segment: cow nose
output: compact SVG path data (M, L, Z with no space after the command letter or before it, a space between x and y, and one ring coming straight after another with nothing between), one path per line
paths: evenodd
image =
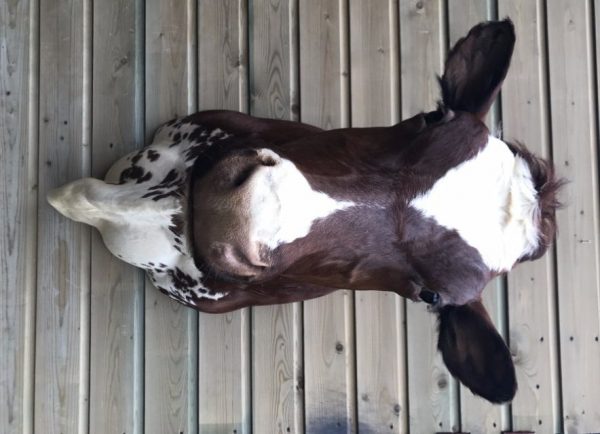
M255 166L251 166L249 167L243 168L235 177L233 180L233 187L236 188L243 186L250 178L257 167Z
M237 167L233 166L233 170L238 171L233 178L232 183L233 187L236 188L243 186L252 176L260 168L265 166L269 167L277 165L277 160L268 152L264 150L260 150L255 152L250 159L245 161Z
M218 269L234 276L245 277L251 278L256 276L266 269L267 264L255 258L250 258L244 254L241 250L228 243L216 242L211 245L210 251L211 255L209 259L212 265Z
M437 304L439 300L439 294L436 293L427 289L422 289L419 295L419 296L422 300L428 304L433 305Z

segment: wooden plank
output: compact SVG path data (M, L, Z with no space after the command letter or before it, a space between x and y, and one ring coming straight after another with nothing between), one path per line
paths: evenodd
M508 295L510 338L511 351L514 355L519 389L512 403L512 426L513 430L561 431L559 367L558 354L555 281L554 276L554 255L551 251L540 260L519 265L508 275ZM503 136L507 141L520 140L535 153L546 158L550 156L546 62L545 19L542 1L528 2L512 0L499 3L499 17L510 16L513 20L517 36L517 40L510 70L502 91L502 102Z
M303 421L302 336L302 307L300 303L252 308L252 373L253 431L259 433L285 432L304 433ZM296 74L297 62L297 1L271 0L256 0L251 2L249 13L250 33L250 82L250 111L252 115L283 119L298 119L298 110Z
M145 397L144 401L145 433L197 433L197 312L185 307L157 291L146 277L145 334ZM150 141L156 127L171 119L192 112L195 108L194 102L189 98L190 90L186 85L190 75L195 78L195 47L188 43L189 34L196 35L196 24L194 18L187 20L187 16L195 17L195 2L151 0L146 3L145 69L146 98L146 141Z
M436 317L428 312L423 304L407 303L407 339L410 421L411 432L428 432L457 430L459 425L456 385L444 365L437 348L437 330ZM446 42L444 8L444 2L440 0L414 2L400 1L402 108L403 117L408 117L421 111L433 109L440 93L436 75L442 73Z
M90 228L66 219L52 208L46 201L46 195L49 190L89 174L89 143L83 142L83 109L81 96L84 90L83 37L83 3L66 0L55 4L42 3L40 8L39 169L37 304L36 322L35 427L49 433L76 433L79 427L79 399L81 389L86 387L88 372L81 372L80 359L89 351L87 338L82 341L79 331L81 322L88 320L87 310L89 306L81 302L88 299L89 287L89 263Z
M3 227L0 238L0 329L0 431L9 434L24 433L29 434L33 433L33 383L35 320L35 298L37 215L37 131L38 35L39 21L36 1L22 1L17 3L0 2L0 219Z
M461 426L462 430L473 434L497 431L510 428L508 416L509 412L508 405L500 406L491 404L483 399L472 394L467 388L460 386L460 394ZM464 0L450 0L448 6L448 25L449 43L448 47L452 47L460 38L464 37L473 26L480 22L493 19L496 14L491 0L481 0L476 2ZM506 338L504 320L507 314L504 300L505 294L505 286L502 278L497 278L490 282L483 291L483 302L499 332ZM486 123L493 134L501 123L499 113L499 104L496 102L486 117Z
M356 335L357 403L359 431L376 432L407 432L406 380L404 365L405 356L404 337L404 302L396 294L385 292L361 292L355 293ZM350 4L350 38L352 123L354 127L388 125L398 121L397 22L398 11L395 2L364 2L360 0L352 0Z
M104 246L99 234L95 230L92 236L91 301L90 402L90 433L138 433L143 431L143 419L139 407L143 400L139 393L141 372L140 348L143 342L143 302L144 280L142 272L114 258ZM141 51L139 17L141 13L139 2L123 2L116 0L94 2L93 19L94 42L93 91L92 175L101 178L115 161L127 153L143 145L142 101L144 96L139 90L142 72L139 67Z
M250 110L253 115L269 117L276 119L288 119L297 120L298 116L297 86L295 82L295 71L293 71L292 62L296 63L293 41L295 37L295 24L297 4L295 0L289 1L276 0L272 1L262 0L253 0L249 9L250 43Z
M220 315L200 314L199 363L199 432L208 434L217 433L251 433L250 376L249 359L250 355L249 346L249 311L245 310Z
M248 18L247 0L233 0L225 2L215 2L208 0L200 0L198 8L198 27L199 31L198 46L199 82L199 102L201 110L214 109L227 109L247 112L248 87L248 45L247 36L248 26L247 22Z
M327 296L304 303L305 422L307 432L356 433L354 338L353 292L339 291ZM329 129L347 126L349 106L342 103L348 100L348 94L347 9L343 0L328 0L317 3L300 2L300 76L305 86L301 86L301 121Z
M201 433L251 433L250 364L249 308L222 315L200 314L199 325L199 424ZM200 109L212 109L217 108L247 111L247 10L245 1L216 2L208 0L202 0L199 4L198 18L200 30L198 44L199 72L199 91Z
M560 330L560 339L564 432L585 432L598 431L600 424L600 390L597 383L597 368L600 364L600 343L596 340L600 333L599 303L600 293L600 270L598 202L598 159L597 139L593 67L592 10L590 2L547 2L547 15L552 146L554 159L560 173L570 180L562 196L568 207L558 212L557 217L560 233L556 244Z

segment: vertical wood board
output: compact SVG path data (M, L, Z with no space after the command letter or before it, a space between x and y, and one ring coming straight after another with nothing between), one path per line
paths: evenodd
M33 386L35 307L37 224L37 104L38 26L37 3L29 1L16 3L0 2L0 219L3 228L0 234L0 348L0 430L8 434L25 433L30 434L33 430Z
M592 23L590 2L548 2L547 7L550 99L552 144L553 157L559 173L570 180L564 190L563 199L568 205L556 214L560 231L557 241L557 266L564 431L569 432L586 432L597 431L600 424L600 389L592 378L598 378L597 368L600 364L600 344L595 340L600 333L599 296L600 280L599 276L600 258L598 247L598 161L596 121L596 97L594 93Z
M81 3L63 1L53 5L42 3L40 9L40 33L39 144L38 261L36 329L35 412L34 426L48 433L76 433L79 426L79 396L81 387L80 357L88 351L88 347L82 347L79 332L82 318L87 319L87 312L80 311L82 298L89 290L89 228L64 218L47 203L46 196L49 190L89 174L89 143L83 143L82 126L83 67L83 9Z
M143 431L139 418L140 391L137 376L143 373L138 352L143 338L143 319L139 315L143 303L144 279L142 271L120 261L109 253L97 232L92 232L91 302L90 403L90 433L139 433ZM138 106L143 95L139 93L141 73L136 65L140 60L142 47L138 45L139 19L139 2L124 3L117 0L94 2L93 19L94 42L93 51L93 84L92 175L102 179L109 167L118 159L143 145L143 107Z

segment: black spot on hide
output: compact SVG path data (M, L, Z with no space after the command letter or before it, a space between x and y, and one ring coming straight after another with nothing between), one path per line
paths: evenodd
M147 157L149 161L153 162L159 159L160 155L159 153L153 150L148 150L147 153Z

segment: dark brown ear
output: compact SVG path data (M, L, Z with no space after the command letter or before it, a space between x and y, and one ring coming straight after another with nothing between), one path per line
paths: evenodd
M440 80L444 107L457 111L464 111L476 114L481 120L485 117L499 90L508 70L515 42L514 25L507 19L503 21L482 23L472 28L466 37L459 40L450 52L446 61L444 74Z
M475 394L480 396L494 403L500 403L512 400L516 392L517 386L514 366L509 349L493 325L481 301L477 301L461 306L444 306L439 313L439 334L438 349L442 352L443 359L451 374L456 377Z

